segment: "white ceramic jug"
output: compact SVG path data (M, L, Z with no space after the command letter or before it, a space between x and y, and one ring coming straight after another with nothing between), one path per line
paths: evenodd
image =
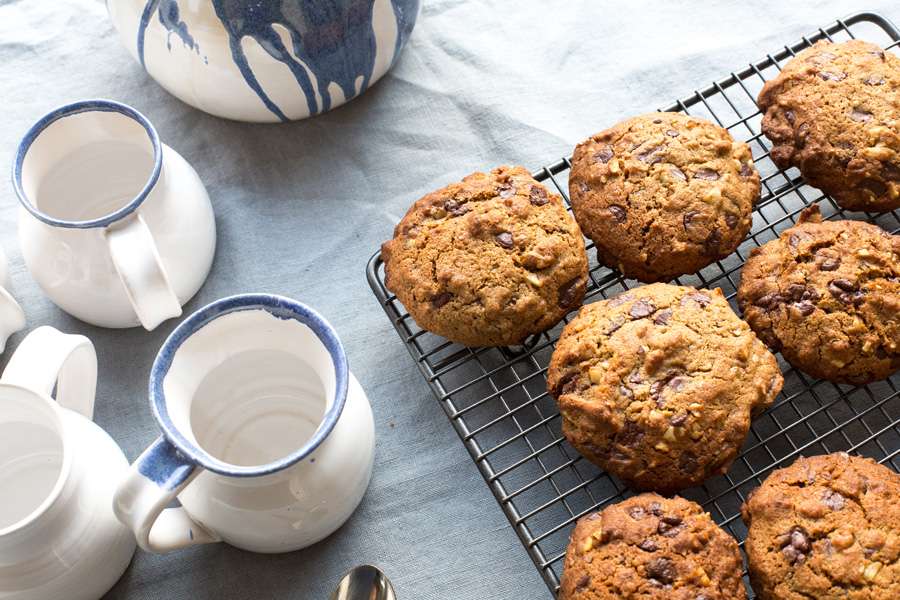
M8 290L9 285L8 264L6 254L0 248L0 354L5 350L6 343L9 336L25 327L26 322L24 313L22 309Z
M368 399L349 370L346 355L334 329L316 312L295 300L267 294L247 294L221 299L193 314L175 329L159 352L150 374L150 404L164 434L137 459L115 494L115 514L133 530L142 549L163 553L182 547L220 541L255 552L284 552L302 548L321 540L342 525L361 501L371 476L374 451L374 423ZM167 508L177 496L181 507Z
M84 336L66 335L50 327L41 327L28 334L12 357L0 381L0 581L0 599L33 600L93 600L103 595L117 580L128 565L136 546L132 534L116 520L111 506L116 480L126 472L129 464L117 444L91 420L96 382L97 366L93 344ZM56 402L49 396L56 387Z
M150 330L166 319L181 315L181 306L197 292L210 270L216 242L214 218L208 194L194 169L172 149L162 144L150 121L132 107L106 100L87 100L64 106L41 118L23 137L14 163L13 182L22 206L19 218L19 238L26 265L45 293L62 309L81 320L99 326L119 328L141 325Z

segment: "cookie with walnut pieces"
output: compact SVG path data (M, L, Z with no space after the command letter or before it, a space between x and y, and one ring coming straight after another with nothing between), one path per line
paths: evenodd
M711 475L724 474L738 453L748 433L752 417L770 405L784 384L774 356L730 307L719 289L705 290L659 283L636 288L607 300L586 305L564 329L551 358L548 374L548 389L560 406L563 436L586 458L638 489L669 492L700 484Z
M748 557L751 582L759 600L896 600L900 593L900 475L870 459L837 453L797 459L791 466L772 472L758 489L753 490L742 508L743 519L749 528L745 548Z
M775 351L780 351L792 365L816 377L842 383L861 384L883 379L900 369L900 236L890 234L873 224L850 220L823 221L816 205L803 210L797 225L782 232L779 238L754 249L742 271L738 300L745 318L760 338Z
M653 113L629 119L582 142L574 150L569 186L573 211L584 232L595 244L599 262L618 269L624 276L645 282L666 281L684 274L693 273L733 252L747 235L752 223L752 211L760 191L760 179L752 161L751 151L746 143L735 141L726 130L708 121L678 113Z
M601 512L588 515L579 521L571 537L565 558L559 600L744 600L747 596L742 580L742 560L737 542L715 524L708 513L695 503L676 496L670 499L651 493L644 493L607 507Z
M802 51L787 63L779 75L765 84L759 95L758 104L763 113L762 130L773 143L771 158L780 168L797 167L810 183L833 196L842 207L850 210L880 212L900 208L900 58L874 44L859 40L834 43L823 40Z
M477 173L417 200L394 230L394 237L382 245L386 287L396 295L420 327L466 346L502 346L521 344L529 335L544 331L559 322L566 313L580 306L586 290L588 267L583 235L558 194L551 193L522 167L499 167L488 173Z

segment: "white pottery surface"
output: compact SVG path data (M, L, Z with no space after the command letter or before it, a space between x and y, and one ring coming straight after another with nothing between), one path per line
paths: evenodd
M0 426L4 428L5 445L3 459L5 474L15 473L3 482L7 502L28 498L21 506L6 504L2 510L15 510L12 520L5 516L0 531L0 597L4 600L92 600L101 596L117 581L130 562L136 545L131 532L120 524L112 512L112 498L116 486L129 464L115 441L91 420L97 369L93 346L82 336L65 335L45 326L32 332L28 352L17 356L0 383ZM64 365L59 387L60 404L47 395L56 380L57 366ZM29 436L16 441L16 431ZM36 472L41 464L45 475Z
M24 208L20 208L18 218L19 242L27 267L46 295L69 314L94 325L115 328L134 327L140 322L111 258L103 228L77 229L53 226L38 220ZM162 170L156 185L136 211L146 224L151 234L169 282L180 304L187 302L205 281L213 259L216 235L214 217L208 194L196 171L176 152L162 143ZM26 156L23 178L25 192L32 198L45 174L65 150L80 146L82 137L89 134L80 123L81 114L55 122L39 135ZM101 121L110 139L134 137L133 129L137 127L139 140L148 137L141 127L121 115ZM102 178L116 176L115 166L111 164L109 172L99 177L84 177L69 189L59 191L73 202L91 192ZM91 164L91 153L85 149L83 162ZM118 168L129 168L126 163Z
M301 119L339 106L358 95L381 78L396 60L416 20L420 0L345 0L329 3L335 13L333 20L317 26L311 23L317 11L317 0L308 0L265 3L263 9L253 2L228 1L192 2L184 0L108 0L109 13L126 48L164 88L185 102L214 115L245 121L266 122ZM337 36L344 40L337 52L327 49ZM355 19L363 20L359 28L347 25ZM254 22L254 16L268 11L258 24ZM299 56L293 41L305 45ZM360 11L360 15L350 16L349 10ZM291 23L305 23L294 30Z
M408 44L396 65L371 90L338 110L304 121L272 127L236 123L205 115L174 98L144 72L124 48L101 0L18 1L0 5L0 38L4 42L0 73L6 115L0 122L0 165L12 164L12 145L38 116L64 102L89 95L111 97L136 106L152 120L164 140L183 154L202 176L215 205L219 235L218 255L207 283L183 310L190 312L219 297L245 290L263 290L292 296L319 309L339 332L355 373L372 403L378 440L372 482L358 509L338 532L308 549L280 555L252 554L221 543L163 555L140 552L105 600L243 600L249 598L327 599L342 574L355 564L370 562L385 568L402 600L551 600L549 592L364 280L364 264L415 199L474 170L502 163L519 163L533 169L567 154L584 136L628 115L658 109L836 18L866 8L900 22L896 0L817 0L805 3L779 0L638 2L621 11L595 0L554 0L507 3L427 0ZM102 376L98 392L96 421L112 434L132 461L159 432L146 399L148 367L176 321L166 322L155 331L95 329L68 317L50 302L25 270L15 235L17 201L10 186L0 186L0 242L9 254L13 290L32 323L49 323L66 330L88 332L99 350Z

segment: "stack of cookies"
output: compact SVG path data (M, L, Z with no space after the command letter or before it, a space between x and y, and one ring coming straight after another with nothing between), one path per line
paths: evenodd
M727 471L745 441L752 418L770 406L784 384L773 350L808 375L840 383L863 384L891 376L900 366L900 237L862 221L823 221L815 205L804 210L796 225L750 254L737 295L745 321L733 312L721 291L689 288L665 282L697 271L735 252L750 230L761 183L749 147L712 122L681 114L656 113L631 118L587 139L575 148L569 182L572 217L561 199L519 166L473 174L415 202L382 249L387 285L422 328L467 346L510 346L552 327L581 305L589 279L584 235L594 243L599 262L647 285L586 306L563 328L547 373L548 392L559 402L564 437L584 456L634 489L671 494ZM897 474L866 460L840 454L804 459L772 475L744 506L751 577L760 599L900 599L900 514L894 515L900 484ZM772 142L771 158L781 168L793 167L847 210L877 212L900 208L900 59L865 41L820 42L798 54L759 94L763 132ZM710 600L745 598L738 547L695 503L644 493L579 521L566 557L560 600L594 600L620 598Z

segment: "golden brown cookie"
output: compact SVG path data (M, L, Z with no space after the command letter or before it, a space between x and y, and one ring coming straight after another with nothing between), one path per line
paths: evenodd
M822 221L817 206L803 211L797 225L784 231L779 238L753 250L743 270L738 299L745 318L760 338L775 351L780 351L792 365L816 377L837 382L861 384L885 378L900 368L900 236L892 236L875 225L856 221Z
M586 458L638 489L672 491L699 484L714 474L724 473L736 456L748 433L751 417L770 405L784 383L775 359L744 322L735 315L719 289L703 290L658 283L636 288L611 299L586 305L563 331L552 356L548 373L548 390L559 402L564 437Z
M559 322L566 313L580 305L586 289L588 266L581 230L566 209L560 196L549 192L522 167L499 167L488 173L476 173L416 201L395 229L394 238L382 245L386 286L398 297L420 327L467 346L501 346L521 343L528 335L541 332Z
M726 130L707 121L678 113L653 113L629 119L580 143L574 151L569 182L570 197L576 218L586 235L595 242L599 261L622 272L625 276L647 282L668 280L683 274L692 273L733 252L745 237L751 226L753 206L759 195L760 181L747 144L733 140Z
M900 58L867 41L855 40L836 44L823 40L801 52L787 63L779 75L765 84L758 98L759 107L764 114L762 130L773 143L771 158L780 168L797 167L810 183L828 193L844 208L863 211L886 211L900 207Z
M773 472L760 487L754 490L742 508L742 516L749 529L745 545L753 588L760 600L897 600L900 593L900 475L868 459L837 453L799 459L790 466Z
M574 530L566 553L559 600L743 600L747 596L742 580L742 561L737 542L715 524L708 513L695 503L676 496L670 499L651 493L645 493L625 500L581 519Z

